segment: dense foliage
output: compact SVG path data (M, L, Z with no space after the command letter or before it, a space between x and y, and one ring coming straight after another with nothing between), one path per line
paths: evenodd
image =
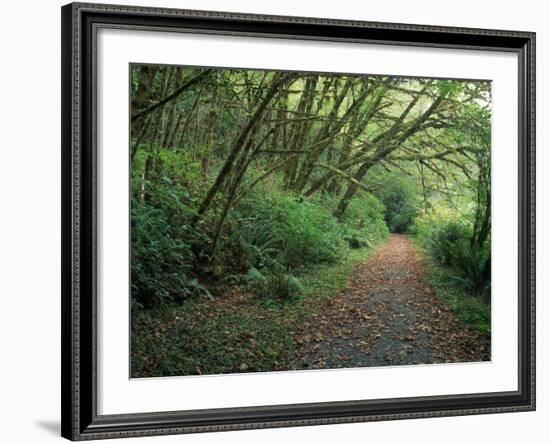
M474 233L471 226L466 222L446 219L430 213L418 219L416 223L417 234L438 263L455 271L451 278L457 283L473 294L488 298L490 290L491 268L490 243L487 239L481 246L473 242Z
M335 203L325 199L301 198L292 192L273 191L268 193L256 191L240 201L227 216L224 235L219 239L215 256L207 256L211 241L211 228L207 219L199 225L192 224L195 214L189 194L166 177L163 185L150 192L149 199L142 202L132 199L132 292L134 305L147 308L169 303L178 303L194 295L211 295L210 290L227 283L244 283L249 290L262 297L284 299L300 296L303 292L300 280L293 275L312 265L323 263L335 263L346 257L350 248L365 248L376 244L387 237L388 233L383 217L385 207L372 195L367 195L364 200L368 205L353 204L342 221L336 220L331 210Z
M409 233L419 212L420 206L420 202L418 198L419 193L419 189L413 176L385 171L378 167L374 167L368 182L372 184L375 189L374 194L383 204L385 208L384 213L385 220L390 231L396 233Z

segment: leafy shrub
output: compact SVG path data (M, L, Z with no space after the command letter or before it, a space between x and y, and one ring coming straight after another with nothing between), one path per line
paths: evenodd
M246 274L244 278L248 290L262 298L271 299L282 301L286 300L299 298L303 294L304 289L299 279L288 273L278 270L265 270L261 271L256 268L252 267Z
M445 222L433 225L431 231L425 240L433 256L440 264L448 266L452 264L454 257L457 252L457 245L466 242L469 237L468 228L461 223L455 222Z
M330 208L315 200L301 199L291 193L272 192L267 196L258 192L251 194L238 205L231 213L221 254L234 258L240 256L240 267L244 275L241 280L249 291L265 299L282 301L299 297L303 294L304 289L299 279L294 276L294 272L314 264L336 262L345 255L347 250L344 238L344 228L332 215Z
M367 236L361 231L357 229L353 228L348 228L344 234L344 239L348 244L350 248L355 249L367 248L367 247L371 246Z
M369 247L387 238L389 234L388 228L385 222L384 217L385 209L383 204L373 195L369 193L360 193L356 198L351 201L343 217L342 222L344 226L344 238L348 243L349 247L355 249Z
M486 296L490 293L491 268L490 244L488 240L483 246L471 245L472 231L471 226L463 222L458 222L445 217L441 214L437 215L432 214L420 217L415 223L415 232L427 248L432 256L439 264L453 269L456 274L452 277L455 282L471 293Z
M408 233L412 228L414 221L418 214L420 206L418 184L412 176L397 172L390 172L379 166L375 166L370 169L366 179L366 183L375 190L374 194L384 207L384 217L390 232L401 233Z
M195 257L194 248L206 239L204 235L189 223L193 212L189 204L190 196L179 186L165 178L164 185L153 192L148 189L147 200L133 196L131 203L131 275L132 305L148 308L173 302L178 303L192 295L201 294L210 296L209 291L198 280L194 273L193 266Z
M468 291L486 296L490 293L491 273L491 266L490 249L486 243L483 247L472 246L468 241L461 240L454 245L452 257L453 266L460 271L460 275L453 278Z
M376 196L383 204L385 208L385 219L390 231L397 233L405 233L409 232L418 213L418 209L417 192L411 179L405 176L392 175L376 192Z
M172 235L167 216L162 210L143 205L132 207L132 246L131 250L132 286L132 298L135 303L148 307L177 299L184 296L180 291L187 289L188 274L193 254L189 244L183 241L175 239Z
M345 254L345 244L342 237L342 228L327 208L312 200L299 200L295 195L288 193L274 193L267 197L258 193L243 201L234 215L234 226L233 241L237 240L251 267L271 267L274 261L289 269L296 269L310 264L323 263L334 263Z

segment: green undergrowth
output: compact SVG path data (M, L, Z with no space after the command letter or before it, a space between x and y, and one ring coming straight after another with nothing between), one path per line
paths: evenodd
M315 297L323 299L330 298L338 291L345 287L354 267L367 259L381 242L368 249L360 249L350 250L346 259L335 265L330 265L322 264L311 268L308 273L302 277L302 281L308 289L306 294L311 297Z
M476 330L488 334L491 332L491 308L489 303L478 295L474 295L466 290L455 278L455 271L446 267L439 265L437 261L428 254L426 250L422 247L419 241L413 239L413 242L418 252L424 260L427 266L426 269L427 273L426 277L428 285L433 288L436 293L451 309L456 315L460 321Z
M191 298L178 305L164 306L156 309L136 312L132 319L132 358L131 369L132 377L155 377L179 375L232 373L258 371L288 370L290 365L288 352L294 348L294 337L306 322L316 318L326 308L329 301L345 286L354 266L367 259L374 248L353 249L336 264L321 263L305 268L297 275L304 289L303 295L297 299L281 301L276 299L256 297L242 286L231 288L227 295L211 300L205 297Z

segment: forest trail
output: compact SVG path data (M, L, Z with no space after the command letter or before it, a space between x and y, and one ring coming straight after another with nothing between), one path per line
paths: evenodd
M355 267L348 281L347 287L337 294L330 303L330 307L304 326L295 337L297 348L291 352L289 357L292 369L358 367L482 361L490 359L490 337L462 325L454 314L426 283L424 263L414 249L411 242L405 235L393 234L388 243L380 247L364 262Z

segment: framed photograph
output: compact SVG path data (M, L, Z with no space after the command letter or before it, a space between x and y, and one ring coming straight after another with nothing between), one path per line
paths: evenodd
M535 410L535 33L508 31L76 3L62 7L62 436L78 440Z

